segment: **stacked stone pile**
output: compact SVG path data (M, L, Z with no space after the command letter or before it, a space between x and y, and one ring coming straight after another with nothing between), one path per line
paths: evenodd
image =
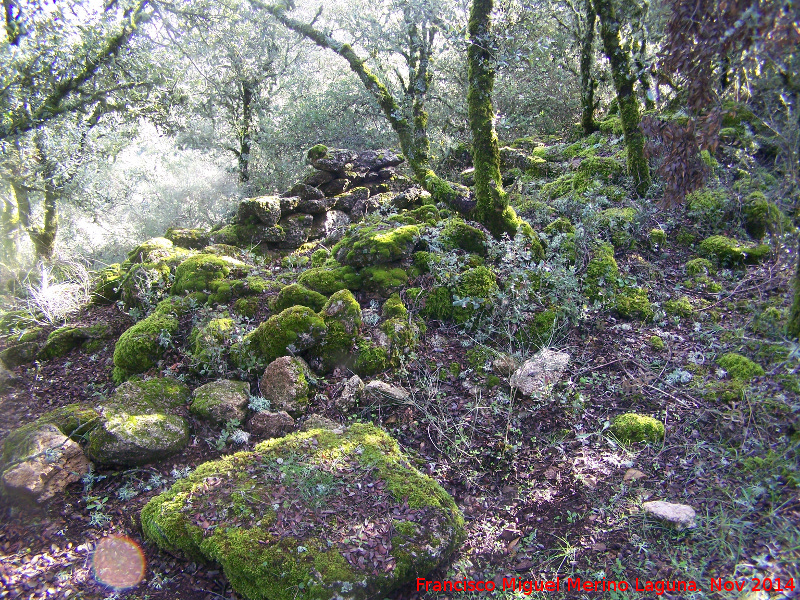
M294 249L309 241L324 239L334 242L350 223L359 220L385 203L405 204L411 183L408 179L398 174L396 169L404 160L403 156L389 150L369 150L360 153L345 149L330 149L318 144L308 151L308 161L315 170L280 196L265 196L243 200L240 204L235 224L226 226L212 233L211 242L224 244L259 246L263 248Z

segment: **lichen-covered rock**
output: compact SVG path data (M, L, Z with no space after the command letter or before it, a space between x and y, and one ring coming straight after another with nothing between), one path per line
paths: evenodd
M91 459L99 463L135 466L157 461L172 456L184 448L189 438L189 429L183 418L170 412L188 401L189 393L185 385L171 378L157 378L146 381L129 382L120 386L102 407L103 421L89 433L86 452Z
M264 411L253 414L248 422L248 429L253 439L258 440L265 440L275 438L282 437L289 433L294 429L295 423L294 419L285 411L279 411L273 412L267 411Z
M420 236L420 228L414 224L392 229L387 229L374 224L358 224L350 228L344 238L334 247L333 252L337 260L343 264L359 268L398 261L411 256Z
M308 160L315 169L332 172L341 172L347 169L352 169L355 160L358 154L350 150L342 149L329 149L319 145L310 150L307 156ZM324 148L324 153L315 150L319 150Z
M331 172L326 171L314 170L303 178L302 182L307 185L317 188L331 181L336 178L336 174Z
M261 197L246 199L240 202L238 210L238 222L242 224L259 223L267 227L275 226L278 223L282 215L280 198L272 196L261 196Z
M131 263L153 263L161 261L170 257L176 252L173 244L169 239L163 238L153 238L144 242L128 253L127 260Z
M61 432L54 424L44 424L29 435L24 446L17 447L24 452L11 454L3 464L1 479L4 493L15 496L24 501L33 500L38 503L43 503L59 494L71 483L79 481L90 469L90 464L79 445Z
M444 248L449 249L460 248L467 252L485 256L487 251L487 237L484 232L468 224L461 219L457 218L451 218L446 223L441 234L441 239Z
M402 388L379 380L372 380L364 386L363 395L366 400L378 403L392 403L402 405L408 403L411 398L409 392Z
M611 425L610 430L615 436L619 440L626 443L632 443L644 441L659 442L664 438L665 430L663 423L652 417L631 413L616 416Z
M336 407L343 412L351 411L359 402L366 386L358 375L354 375L345 382L340 394L336 397L334 402Z
M283 356L271 362L267 367L259 382L259 389L263 397L270 401L270 405L278 410L285 411L295 418L303 414L308 403L310 386L312 378L311 371L305 361L299 358L287 356Z
M360 152L355 159L355 166L357 170L370 171L379 171L383 169L400 165L405 161L403 156L387 149L381 149L379 150L369 150Z
M192 229L170 228L165 234L165 238L171 241L174 246L192 250L201 250L210 243L210 236L209 232L203 229Z
M290 196L295 196L300 198L300 204L298 208L301 212L306 212L302 207L304 201L313 200L324 199L325 195L321 190L316 187L303 183L296 183L289 191L287 195Z
M339 266L325 266L308 269L302 273L298 279L298 283L310 289L325 295L330 295L336 292L344 289L357 290L361 287L362 283L361 277L353 267L337 265Z
M301 353L319 344L324 338L326 330L325 321L316 313L307 307L295 306L271 317L252 332L246 335L243 341L231 347L231 356L240 367L250 370L260 370L280 356Z
M230 420L243 422L246 417L250 394L250 387L248 382L243 381L217 380L196 388L192 393L193 401L190 407L190 412L202 418L217 424L224 424Z
M545 348L538 352L511 375L509 382L512 388L518 389L521 394L541 400L545 399L549 396L553 386L559 382L569 362L570 357L568 353L555 351Z
M199 466L195 472L149 502L140 513L144 535L167 552L182 552L194 560L209 560L221 565L234 591L251 600L308 600L315 598L367 599L385 597L390 591L428 573L445 562L464 537L463 518L451 497L433 480L414 469L390 436L371 425L355 424L344 430L317 429L259 443L253 452L242 452ZM228 515L224 526L196 516L224 513ZM376 543L371 549L356 541L364 530Z
M329 198L333 198L342 194L348 190L351 186L351 179L347 178L337 178L321 186L321 191Z
M334 203L333 208L347 213L351 212L357 201L369 199L370 191L365 187L356 187L343 194L333 197Z
M311 413L304 421L300 428L300 432L307 432L316 429L325 429L333 431L334 433L341 434L346 428L331 419L316 413Z
M362 315L360 305L349 290L340 290L331 296L320 311L320 315L324 320L326 327L326 335L314 353L315 357L319 359L321 369L326 372L330 371L338 364L345 364L349 362L354 344L358 336L362 322Z
M344 234L347 227L351 222L350 217L345 213L339 210L328 210L320 214L315 215L312 227L308 237L311 241L320 239L324 240L328 243L339 241Z
M282 218L279 225L284 234L283 239L278 242L279 247L292 249L297 248L308 241L314 220L313 216L308 214L292 214Z
M129 309L134 307L146 311L168 294L171 283L172 270L167 262L145 262L132 265L125 275L121 277L118 288L120 297L125 308Z

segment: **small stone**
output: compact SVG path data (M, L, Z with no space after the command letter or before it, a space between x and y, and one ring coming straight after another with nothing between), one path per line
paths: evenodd
M311 372L307 364L302 359L288 356L284 356L276 359L268 365L259 383L259 389L263 397L270 401L273 407L287 412L295 418L301 416L304 412L308 403L309 391L309 380L311 376Z
M631 481L635 481L646 477L646 474L639 470L634 468L629 468L625 473L623 479L626 482Z
M365 388L365 385L358 375L353 375L345 384L341 394L336 400L335 404L338 409L345 412L354 408L357 404Z
M570 356L568 353L554 351L546 348L539 351L533 358L528 360L511 375L509 382L512 387L518 389L523 395L543 399L548 397L552 388L561 378L568 364Z
M259 440L263 440L282 437L291 432L294 428L294 419L285 411L270 412L265 411L254 414L250 419L248 424L248 428L253 437Z
M696 512L692 507L687 505L660 501L644 502L642 506L645 513L655 518L675 526L680 529L689 528L693 528L697 525L695 524Z
M369 399L377 401L387 401L402 404L406 403L410 398L410 394L402 388L388 384L382 381L375 380L368 383L364 389L364 396Z

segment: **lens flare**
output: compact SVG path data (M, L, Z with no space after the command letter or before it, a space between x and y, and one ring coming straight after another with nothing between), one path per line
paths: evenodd
M138 584L144 578L146 566L145 558L141 549L137 543L126 536L113 535L102 539L97 545L92 558L92 566L95 579L100 583L118 590L130 588Z

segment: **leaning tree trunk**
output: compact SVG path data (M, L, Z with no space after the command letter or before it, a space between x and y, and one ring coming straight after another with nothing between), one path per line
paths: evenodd
M620 46L620 24L616 18L612 0L593 0L595 10L601 21L600 31L605 53L609 61L617 98L627 154L628 173L633 177L636 191L641 196L645 195L651 182L648 164L644 152L644 137L640 127L640 116L638 102L634 92L635 77L632 72L629 53Z
M581 40L580 60L581 108L581 125L585 136L598 130L594 119L594 94L597 82L592 75L592 71L594 51L594 39L596 16L591 0L585 0L585 19L583 36Z
M431 167L430 144L427 132L427 115L424 110L424 101L418 96L413 109L413 118L409 119L388 89L366 65L364 60L357 55L350 45L339 42L326 33L316 29L311 25L289 17L285 12L290 6L286 4L276 5L266 5L257 0L251 0L251 4L266 11L287 28L307 38L321 47L332 50L347 61L351 69L359 78L364 86L377 102L388 122L398 137L401 149L418 182L437 200L453 205L460 210L459 201L460 196L447 181L437 176Z
M523 222L508 204L508 198L502 188L499 154L499 144L494 125L494 113L492 99L494 80L494 59L492 55L493 43L491 29L491 13L494 0L473 0L468 25L469 44L467 53L468 69L468 91L467 96L469 121L473 139L473 157L476 206L473 213L476 220L483 224L496 238L505 233L515 235Z

